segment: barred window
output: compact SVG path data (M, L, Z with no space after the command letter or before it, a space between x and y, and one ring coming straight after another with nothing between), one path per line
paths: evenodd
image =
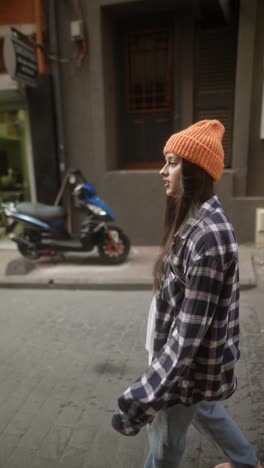
M131 113L147 113L162 112L170 110L172 97L171 92L172 47L171 40L171 35L169 29L159 29L157 30L151 30L136 32L131 32L126 35L126 48L125 55L127 60L126 73L127 103L127 110Z

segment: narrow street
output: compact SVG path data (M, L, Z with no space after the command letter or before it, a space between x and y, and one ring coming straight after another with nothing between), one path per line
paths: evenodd
M116 404L116 399L134 378L138 377L143 370L147 358L144 348L145 331L150 292L97 292L71 291L1 290L0 338L0 468L117 468L142 468L148 447L145 429L137 437L125 438L111 429L111 416ZM264 295L256 290L242 293L241 310L242 338L241 342L242 354L238 367L239 389L226 405L257 450L259 457L263 457L264 382L263 373L264 343L264 320L263 311ZM188 446L182 468L211 468L224 458L192 428L189 433Z

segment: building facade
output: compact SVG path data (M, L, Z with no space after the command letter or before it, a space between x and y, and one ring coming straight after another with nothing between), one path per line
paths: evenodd
M40 49L36 50L38 62L38 78L35 87L28 86L11 78L7 71L4 55L4 44L6 36L12 34L11 29L17 30L26 39L41 42L45 32L44 7L42 0L26 0L22 2L18 0L11 0L1 3L0 10L0 202L15 201L43 201L49 203L54 202L58 187L58 167L56 145L56 131L54 113L53 86L50 68L45 62L43 54ZM4 218L0 211L0 235L5 235Z
M217 117L226 127L224 140L225 156L225 168L223 176L216 189L233 222L240 242L254 241L256 207L264 206L264 149L262 121L264 6L261 0L222 1L218 0L141 0L91 0L81 2L88 40L88 55L81 68L65 67L62 75L66 141L69 164L81 168L89 180L95 183L101 196L109 202L134 244L155 244L160 242L164 194L158 171L162 164L162 148L169 135L200 119ZM65 16L65 9L61 1L58 6L58 21L61 53L66 55L70 48L69 23Z
M99 195L109 204L117 216L117 222L128 234L133 244L159 244L161 239L162 214L165 200L163 187L158 173L163 161L162 149L166 140L171 134L201 119L216 118L224 123L226 130L224 138L225 166L222 178L216 186L216 190L234 225L240 242L254 242L256 207L264 207L264 140L263 58L264 6L262 0L113 0L71 0L56 3L59 57L74 57L75 46L70 33L70 27L78 11L83 22L87 45L87 54L80 66L75 59L60 61L60 77L62 89L62 104L61 123L65 137L65 164L82 170L88 180L95 184ZM43 172L49 180L60 176L49 167L60 165L59 149L54 150L54 139L44 155L45 141L49 142L48 133L56 130L55 140L58 141L58 122L51 124L55 114L45 109L44 86L32 91L27 96L28 109L32 109L32 124L42 116L42 125L30 132L32 141L43 142L40 154L36 156L38 144L33 145L34 177L39 189L38 200L45 201L46 190L41 190ZM50 14L51 1L45 1L46 15ZM41 107L37 98L38 93L42 96ZM40 131L44 124L50 132Z

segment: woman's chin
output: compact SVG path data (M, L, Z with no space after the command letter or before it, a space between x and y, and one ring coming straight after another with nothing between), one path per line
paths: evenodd
M175 196L174 191L173 193L173 189L172 191L169 187L165 189L167 190L165 191L166 195L167 196L171 197Z

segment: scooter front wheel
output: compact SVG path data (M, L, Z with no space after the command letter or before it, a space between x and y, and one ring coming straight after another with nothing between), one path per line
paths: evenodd
M118 264L122 263L126 260L129 253L130 247L130 242L128 238L121 229L114 226L109 226L107 232L106 230L98 246L98 251L100 256L106 263L111 264Z

